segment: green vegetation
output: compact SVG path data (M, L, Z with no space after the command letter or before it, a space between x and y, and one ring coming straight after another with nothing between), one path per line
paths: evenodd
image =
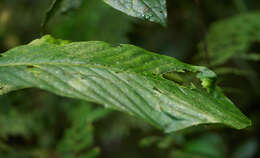
M253 158L259 156L258 114L259 110L257 99L260 95L258 74L260 42L259 2L252 0L216 1L194 1L134 0L58 0L39 1L23 0L19 2L12 0L2 0L0 6L0 157L15 158L72 158L121 157L128 158L154 157L177 158ZM246 112L246 116L241 111Z

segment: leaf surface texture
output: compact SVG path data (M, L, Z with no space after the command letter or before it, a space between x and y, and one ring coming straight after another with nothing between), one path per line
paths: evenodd
M123 12L131 16L139 18L150 21L159 23L165 26L166 26L167 13L166 4L166 0L104 0L104 2L108 4L114 8Z
M223 95L219 87L215 86L216 74L205 67L189 65L181 62L174 58L153 53L132 45L122 44L124 45L112 46L104 42L93 41L87 42L70 42L61 40L57 40L47 35L39 39L35 40L29 44L12 49L5 53L0 58L0 95L10 91L25 88L35 87L50 91L59 95L95 102L103 105L108 108L121 111L142 119L159 128L167 132L175 131L198 124L218 123L222 123L237 129L244 128L252 124L235 106L230 100ZM179 80L186 79L181 76L176 75L190 73L195 74L201 85L196 85L191 82L185 85L181 84Z

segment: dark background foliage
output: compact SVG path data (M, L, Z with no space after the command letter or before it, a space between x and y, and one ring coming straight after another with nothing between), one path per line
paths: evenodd
M222 34L226 34L230 32L241 33L243 38L243 31L250 29L250 22L243 22L245 29L238 27L228 27L217 30L215 34L211 35L210 31L218 22L230 17L239 16L248 12L257 12L260 8L260 0L194 0L168 0L168 28L156 24L129 17L111 8L100 0L84 0L81 7L66 13L56 15L49 23L45 31L55 37L75 41L100 40L112 43L130 43L158 53L175 57L188 63L208 66L217 72L219 76L218 83L222 86L225 93L253 122L252 127L239 131L218 125L206 125L190 128L166 135L141 121L119 112L112 112L92 103L60 97L45 91L37 89L28 89L10 93L0 97L0 158L42 158L46 157L55 158L63 157L68 158L89 158L93 157L112 158L143 158L147 157L174 158L255 158L259 157L260 141L259 128L260 118L259 114L260 110L259 105L260 92L259 87L259 59L252 60L235 59L240 56L236 53L233 60L222 61L219 65L212 65L211 46L218 42L217 40L227 40L232 37L225 36L221 39L217 39ZM41 36L41 23L45 13L52 0L0 0L0 53L19 45L28 43L32 40ZM260 36L257 40L251 41L241 41L249 43L250 47L247 53L253 52L259 55L260 51ZM252 21L260 26L260 14ZM260 29L254 29L252 34L260 35ZM229 42L229 46L234 50L237 45ZM219 56L225 55L219 51ZM213 39L207 39L210 35Z

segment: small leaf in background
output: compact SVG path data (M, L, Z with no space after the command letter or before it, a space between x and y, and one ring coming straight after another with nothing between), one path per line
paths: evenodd
M59 40L57 41L48 35L40 39L34 40L30 44L12 49L5 53L0 59L0 82L3 88L6 85L12 85L13 89L0 88L0 94L4 94L11 90L18 90L14 87L25 88L34 87L50 91L58 95L90 101L98 103L103 105L107 108L118 110L145 120L156 127L167 132L177 131L188 127L200 124L217 123L222 123L237 129L241 129L250 126L251 121L239 111L231 101L223 95L219 87L215 86L216 74L205 67L199 66L194 66L183 63L174 58L153 53L132 45L125 44L114 47L104 42L97 41L68 43L68 41ZM199 88L192 82L187 85L182 85L171 78L164 78L164 73L172 73L176 72L181 73L190 72L194 73L197 80L200 80L201 84Z
M207 58L210 65L215 72L222 78L228 78L222 75L234 75L246 78L249 82L249 84L256 93L259 93L258 84L259 80L259 76L256 71L248 62L258 62L260 58L260 23L258 19L260 19L260 14L259 10L254 12L248 12L239 14L235 16L218 21L212 24L206 37L206 42L204 43L201 42L199 46L200 54L199 53L200 59L199 57L200 62ZM203 47L205 43L207 46L207 53ZM231 85L227 88L231 87L236 88Z
M206 158L206 157L211 158L220 158L225 157L225 148L223 139L218 135L216 134L207 134L195 139L190 141L186 143L184 149L186 153L191 153L195 154L200 155Z
M240 14L230 18L213 23L208 32L206 39L206 43L208 48L208 52L210 63L214 66L220 65L225 63L231 59L239 59L248 60L259 61L260 57L260 12L248 12L246 13ZM200 51L204 54L203 44L201 43Z
M59 12L61 13L65 13L73 9L76 9L80 7L82 3L82 0L53 0L51 5L49 9L47 11L44 19L43 20L42 25L42 29L44 30L47 24L55 14Z
M143 147L149 147L163 138L159 137L160 136L148 136L150 137L145 137L142 139L141 140L139 143L140 146Z
M258 151L259 153L259 142L258 138L251 138L247 140L244 143L240 144L233 154L232 157L233 158L254 158L256 155Z
M68 129L63 137L57 147L57 150L60 156L66 158L78 158L76 157L92 158L97 157L100 151L99 147L94 147L94 127L92 126L93 122L97 121L101 118L106 116L110 113L107 110L98 108L96 109L91 108L89 105L82 104L75 106L71 107L70 114L70 119L72 122L72 126Z
M170 153L170 158L224 158L226 157L225 152L225 148L223 139L218 135L209 133L201 136L195 139L187 141L185 144L183 144L182 148L178 149L173 149Z
M108 4L114 8L123 12L131 16L146 20L153 22L159 23L163 25L164 26L166 26L167 14L166 4L166 0L104 0L104 2Z

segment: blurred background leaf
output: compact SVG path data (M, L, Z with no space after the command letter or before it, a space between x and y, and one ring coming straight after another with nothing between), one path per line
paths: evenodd
M58 38L65 39L69 39L73 41L77 41L96 40L106 41L112 43L128 43L127 34L131 30L132 26L132 20L127 16L111 8L105 4L101 1L93 0L82 1L82 6L78 9L73 12L69 12L66 16L61 14L54 18L50 24L50 32Z

